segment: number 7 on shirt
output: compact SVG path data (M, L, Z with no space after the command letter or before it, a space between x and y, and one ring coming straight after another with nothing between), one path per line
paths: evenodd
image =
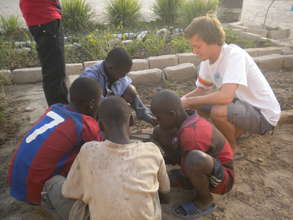
M50 111L45 115L53 119L50 123L45 124L41 127L37 129L31 134L26 138L26 143L30 143L37 138L38 135L42 134L47 131L47 130L52 128L58 125L64 121L64 118L63 118L59 115L56 113L52 111Z

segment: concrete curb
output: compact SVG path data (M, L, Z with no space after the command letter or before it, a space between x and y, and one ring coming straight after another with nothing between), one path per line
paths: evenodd
M167 80L182 82L194 78L192 79L196 79L196 76L197 74L195 65L192 63L183 63L178 65L164 68L164 70L163 70L166 76Z
M263 56L267 55L276 54L282 54L283 52L283 47L268 47L264 48L249 48L245 50L253 57Z
M80 74L84 68L82 63L73 63L69 64L66 64L66 71L67 75L73 75Z
M135 71L131 72L127 75L133 80L133 84L136 85L155 85L160 83L165 79L164 74L162 70L157 68L152 68L154 69L150 69L138 71Z
M174 66L178 64L178 57L175 55L163 55L161 56L156 56L150 57L148 58L149 66L150 69L157 68L162 69L169 66Z
M180 53L178 54L149 57L145 59L133 59L133 65L130 73L136 73L136 74L132 74L136 82L139 83L143 82L140 76L146 76L147 73L155 74L154 82L158 83L158 76L154 73L153 69L164 70L161 77L162 80L164 74L171 80L178 80L180 81L185 80L189 77L194 78L195 74L190 73L192 68L196 72L199 65L200 61L193 53ZM252 55L254 60L263 72L272 71L289 70L293 69L293 54L283 55L284 48L280 47L270 47L266 48L260 48L246 49L247 52ZM42 81L41 67L35 67L33 68L26 68L16 69L11 72L10 70L0 70L0 75L8 83L22 84L39 82ZM88 62L80 63L66 64L66 69L67 75L78 75L87 67L94 65L98 61L86 61ZM151 83L151 79L147 79L145 83ZM137 73L138 71L141 74L138 78ZM153 78L152 76L148 76L147 78ZM187 65L180 65L185 64Z
M12 79L13 83L17 84L21 84L34 83L42 81L42 76L41 67L36 67L32 68L28 68L16 69L12 71Z
M284 59L282 55L277 54L273 54L271 55L262 56L258 57L255 57L254 60L259 67L263 72L272 71L278 71L282 69L283 67L283 61Z

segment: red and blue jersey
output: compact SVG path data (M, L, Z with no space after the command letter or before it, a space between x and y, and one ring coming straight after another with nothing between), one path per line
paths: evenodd
M66 176L83 143L94 140L102 141L99 125L95 119L91 117L74 111L67 105L59 104L55 104L50 107L24 136L9 165L8 178L10 186L10 191L12 196L19 200L31 203L40 203L41 197L41 192L45 181L55 175L61 175Z

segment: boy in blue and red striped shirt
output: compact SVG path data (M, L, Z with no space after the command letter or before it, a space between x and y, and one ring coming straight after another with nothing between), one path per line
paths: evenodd
M71 102L67 105L61 104L55 104L50 107L24 136L18 148L14 154L9 166L8 179L11 189L11 195L18 200L24 201L36 205L40 204L41 200L41 193L45 182L53 176L58 175L66 176L83 143L94 140L101 141L100 128L97 122L94 118L97 112L97 108L101 94L98 84L95 80L87 78L79 78L73 82L70 91Z

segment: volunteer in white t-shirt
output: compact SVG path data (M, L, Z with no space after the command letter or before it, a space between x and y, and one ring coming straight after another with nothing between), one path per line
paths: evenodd
M225 43L225 33L219 21L215 18L204 16L196 18L189 24L185 30L185 36L191 45L193 53L197 55L202 60L196 84L196 89L185 95L181 98L183 106L187 109L196 109L200 112L209 112L216 126L227 138L234 148L235 153L240 154L239 150L236 146L236 138L243 133L247 131L253 133L264 134L276 126L281 114L280 106L270 86L262 73L250 55L244 50L236 45Z

